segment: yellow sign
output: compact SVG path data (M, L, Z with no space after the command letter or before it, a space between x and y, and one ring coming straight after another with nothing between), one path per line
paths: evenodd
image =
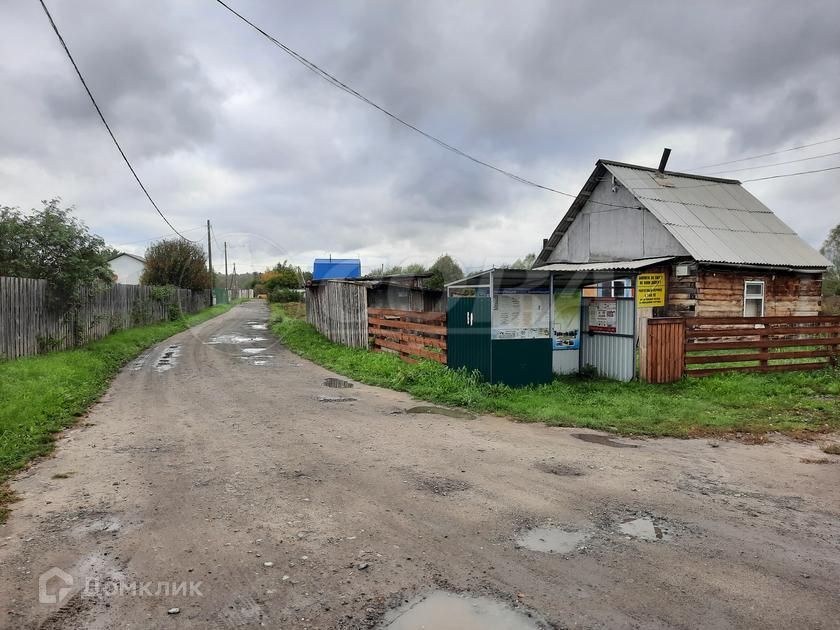
M665 273L648 273L638 275L636 283L636 301L638 307L660 307L665 305Z

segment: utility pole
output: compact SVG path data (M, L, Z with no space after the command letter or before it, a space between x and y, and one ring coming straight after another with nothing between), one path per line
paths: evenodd
M233 266L233 283L237 290L239 289L238 283L237 280L236 263L234 261Z
M212 306L213 300L212 290L214 286L213 275L212 259L211 236L211 228L210 221L208 218L207 223L207 237L208 259L209 281L210 288L211 290L210 303Z
M226 289L230 289L229 279L228 274L228 269L227 248L227 244L225 240L224 245L224 251L225 273L225 283Z

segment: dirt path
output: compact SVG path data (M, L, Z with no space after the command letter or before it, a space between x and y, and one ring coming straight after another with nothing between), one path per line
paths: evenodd
M840 626L840 466L800 463L800 457L817 457L817 448L785 441L766 446L672 440L624 441L628 449L575 437L592 433L486 417L471 419L403 412L418 404L405 395L356 384L351 389L324 386L331 374L280 347L266 330L267 306L254 301L169 340L126 368L84 423L61 438L56 454L18 477L13 487L22 497L0 534L0 625L6 628L364 628L393 622L393 628L419 627L387 611L433 589L478 595L532 612L519 627L560 626L608 628L729 627L831 628ZM39 575L54 567L70 573L74 585L57 604L39 603ZM554 525L562 531L540 533L530 542L569 552L547 553L521 548L516 536L528 527ZM61 576L48 582L46 595L57 595Z

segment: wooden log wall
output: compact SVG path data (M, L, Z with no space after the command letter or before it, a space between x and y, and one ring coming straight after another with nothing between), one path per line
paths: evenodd
M443 364L447 364L447 340L446 313L436 312L421 312L402 310L375 308L369 308L368 313L369 334L372 338L374 349L396 352L404 361L413 362L420 358L429 359Z
M817 274L809 274L781 271L775 272L752 273L748 271L701 268L698 273L695 316L700 317L743 317L744 299L744 282L751 280L759 280L764 282L765 290L765 316L815 316L821 313L821 276Z
M205 292L179 289L163 300L155 298L153 287L117 284L103 291L86 292L77 311L68 313L63 303L57 301L50 291L46 280L20 278L0 277L0 359L14 359L54 350L68 349L103 337L119 329L168 320L170 316L170 304L179 304L183 313L196 313L208 305Z
M323 335L332 341L346 346L368 348L367 291L365 286L357 283L341 281L323 281L306 288L306 319Z

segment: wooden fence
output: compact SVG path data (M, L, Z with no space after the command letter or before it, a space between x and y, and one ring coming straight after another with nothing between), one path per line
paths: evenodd
M837 365L840 352L840 316L779 316L775 317L695 318L668 318L648 320L642 346L642 366L639 377L649 382L660 383L675 381L684 375L698 377L730 371L753 372L774 372L817 369ZM683 342L679 343L678 328L682 328Z
M372 308L368 310L368 326L374 349L394 351L405 361L414 362L418 357L434 360L446 365L447 359L447 342L446 313L434 312L419 312L389 309Z
M172 312L171 306L178 305L183 313L194 313L205 307L208 302L206 293L184 289L174 290L168 296L160 288L117 284L105 290L93 292L82 300L79 309L68 312L63 302L59 302L49 290L46 280L0 277L0 359L13 359L53 350L68 349L103 337L116 330L170 319Z
M365 286L357 283L338 281L323 281L306 288L306 319L323 335L334 342L353 347L368 348L367 291Z

